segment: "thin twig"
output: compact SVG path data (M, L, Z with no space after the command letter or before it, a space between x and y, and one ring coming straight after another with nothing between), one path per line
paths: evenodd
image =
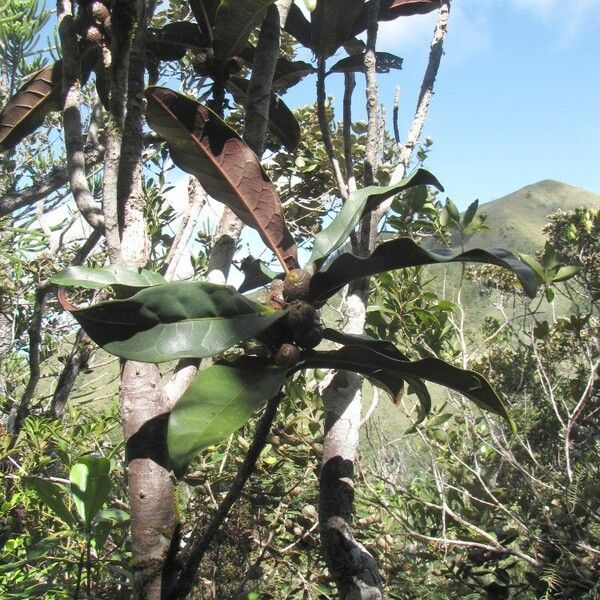
M317 102L317 115L324 146L326 153L331 164L341 197L344 201L348 199L348 188L343 176L338 159L336 155L331 136L326 110L326 100L325 79L326 73L325 68L325 59L319 57L317 72L317 84L316 88Z

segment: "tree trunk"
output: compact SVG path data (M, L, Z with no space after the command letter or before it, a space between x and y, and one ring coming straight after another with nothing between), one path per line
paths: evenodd
M163 392L160 373L157 365L128 361L122 361L120 397L122 425L126 444L126 471L131 514L133 597L154 600L169 597L174 573L169 566L177 543L178 520L175 496L175 479L172 473L166 445L166 428L168 412L168 401ZM120 28L113 31L112 79L120 77L118 84L111 85L111 126L108 130L107 148L112 143L118 143L118 165L112 164L109 169L111 185L118 189L104 187L105 215L115 221L115 208L119 229L119 240L106 231L111 259L127 266L144 267L148 261L149 245L144 214L145 200L142 178L143 165L142 106L139 99L143 97L145 62L145 32L155 4L129 0L118 7L123 18L136 10L137 18L128 30L123 28L129 21L120 19Z
M335 581L342 600L382 600L381 581L375 561L363 545L355 540L351 531L354 503L354 466L358 446L361 415L361 395L362 377L355 373L339 371L323 393L323 400L325 415L323 454L323 462L320 480L320 515L322 548L328 568ZM365 305L364 296L354 294L347 297L345 314L347 321L344 333L359 334L363 332L365 319Z

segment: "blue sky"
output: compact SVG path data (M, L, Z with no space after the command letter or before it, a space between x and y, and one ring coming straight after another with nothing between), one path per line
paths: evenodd
M544 179L554 179L600 193L600 70L598 62L600 54L600 0L453 0L446 49L436 86L436 93L424 131L434 142L427 165L445 185L447 194L462 208L476 198L483 202L498 198L523 186ZM393 52L404 58L404 69L380 76L380 94L390 113L395 87L401 86L401 136L408 131L428 53L435 20L434 14L398 20L382 25L378 50ZM314 97L314 77L293 94L310 102ZM328 93L337 97L341 95L342 76L328 77ZM357 85L355 100L357 118L364 116L364 95Z

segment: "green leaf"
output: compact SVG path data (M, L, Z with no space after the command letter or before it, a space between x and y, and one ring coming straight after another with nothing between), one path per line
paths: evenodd
M238 55L247 43L251 33L260 23L266 11L276 0L221 0L217 8L214 27L215 40L214 45L216 58L224 62L230 57Z
M304 61L292 61L282 56L278 58L275 69L272 88L274 92L280 93L284 92L289 88L295 85L306 76L317 71L311 64ZM256 48L249 43L241 52L240 56L245 62L250 69L253 66Z
M311 280L308 301L321 304L351 281L386 271L422 265L455 262L472 262L496 265L510 270L518 277L526 293L531 297L535 297L537 286L536 276L532 269L508 251L500 248L482 249L471 249L457 255L436 253L424 249L409 238L400 238L379 245L371 255L362 259L348 253L343 254L334 260L326 271L316 273Z
M41 126L46 116L52 111L58 109L62 78L62 62L60 61L42 69L36 73L26 82L21 87L13 97L9 99L5 107L0 113L0 152L13 149L23 138L32 133Z
M323 332L323 338L347 346L363 346L401 361L409 361L408 357L406 356L390 342L383 340L378 340L366 335L359 335L347 334L326 327ZM431 411L431 397L426 386L420 378L405 375L401 378L409 385L409 393L413 393L418 397L420 405L416 425L422 422ZM379 381L390 394L394 403L398 403L403 390L401 384L398 388L397 376L393 370L389 373L384 370L380 372L375 371L370 377L376 381Z
M71 526L75 525L75 520L73 514L68 509L64 501L62 488L57 484L41 478L27 476L21 480L27 488L35 491L41 501L61 519L62 521Z
M77 510L84 524L88 527L108 498L111 485L110 476L111 464L109 459L93 455L87 455L82 457L72 466L70 471L71 493Z
M89 267L75 266L69 267L55 274L51 279L52 283L64 287L81 287L91 289L102 289L109 286L118 285L133 287L148 287L167 283L163 276L152 271L115 265L100 267Z
M240 269L245 275L244 280L238 289L241 294L269 284L276 278L282 278L284 274L278 274L270 269L259 259L249 256L244 259L240 265Z
M243 222L257 230L266 245L272 249L286 271L298 268L296 245L286 226L279 198L274 186L262 168L258 158L239 136L208 108L183 95L163 87L148 87L145 92L148 103L146 114L148 124L167 141L173 162L186 172L195 175L210 196L230 207Z
M464 214L462 221L463 227L468 227L473 220L477 212L479 204L479 200L476 200L470 204Z
M544 248L544 253L542 257L542 264L545 270L549 270L555 267L557 264L556 249L547 241Z
M214 21L216 13L220 0L189 0L190 7L198 25L203 35L212 41L210 45L212 45Z
M300 126L296 118L293 113L281 99L275 94L271 92L269 111L269 119L268 126L270 131L284 146L288 151L292 152L298 146L300 139ZM243 105L245 100L249 85L249 80L236 77L230 77L227 83L227 88L233 95L238 104Z
M365 54L356 54L344 58L340 60L329 69L328 74L335 73L358 72L364 72L365 68L364 66ZM393 54L385 52L376 52L376 73L389 73L391 69L402 69L403 59Z
M458 225L460 222L460 214L455 204L448 198L446 201L446 205L445 207L448 213L450 220L454 223Z
M320 262L345 242L363 215L367 212L373 210L386 199L404 190L421 185L433 185L443 191L442 186L430 172L423 169L419 169L414 172L396 184L384 187L376 186L369 186L352 193L330 225L319 233L315 238L310 262Z
M581 268L577 266L560 266L557 270L552 280L552 281L556 283L565 281L570 279L577 275L581 270Z
M364 4L364 0L318 0L315 10L311 13L312 48L317 57L326 58L334 54L339 47L351 37L350 33L353 24Z
M529 267L535 274L538 279L538 283L542 283L546 281L546 275L544 269L537 259L533 256L521 253L518 258Z
M514 428L513 424L504 405L486 379L477 373L455 367L437 358L427 358L415 361L401 360L395 357L395 353L384 351L377 351L364 345L359 346L346 346L336 351L304 351L302 355L304 362L301 368L327 368L354 371L376 379L380 377L383 385L393 384L395 377L399 380L407 376L419 378L439 384L459 392L482 408L502 416Z
M172 410L169 419L167 436L168 448L176 473L182 475L190 462L202 449L220 442L245 424L261 405L279 392L283 384L287 371L269 364L258 358L244 357L233 363L213 365L200 373Z
M204 282L176 282L144 289L129 298L103 302L78 310L62 300L64 306L76 319L92 340L108 352L129 360L156 363L187 357L203 358L222 352L239 342L256 336L285 314L249 300L231 287Z

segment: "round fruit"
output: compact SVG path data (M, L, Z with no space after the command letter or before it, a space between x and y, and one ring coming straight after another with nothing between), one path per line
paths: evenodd
M292 344L284 343L280 347L275 355L275 362L279 367L286 368L290 368L297 364L300 359L300 351L298 347Z
M284 297L286 301L290 302L294 300L306 300L308 297L311 278L310 274L302 269L294 269L287 274L284 280Z

